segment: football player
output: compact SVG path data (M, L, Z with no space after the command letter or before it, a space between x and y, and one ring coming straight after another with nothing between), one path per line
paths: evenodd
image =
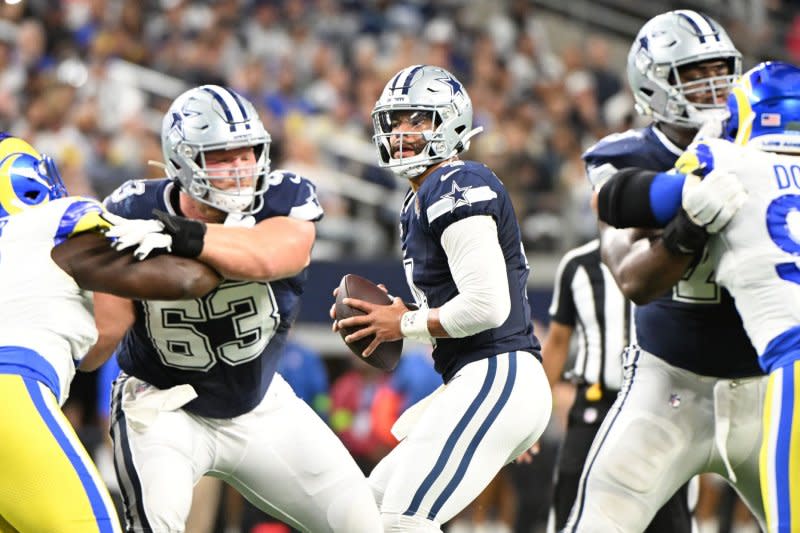
M298 398L276 370L291 325L296 315L315 236L315 222L323 215L311 182L290 172L269 170L270 137L252 104L236 92L222 86L206 85L188 90L176 98L164 116L161 138L167 179L129 181L104 200L109 210L122 216L150 217L154 212L171 238L152 247L169 246L175 254L200 258L225 278L218 288L201 299L179 302L101 297L94 302L105 327L121 342L116 352L122 372L112 395L112 432L116 468L125 505L126 528L131 531L183 532L195 482L205 474L222 478L263 511L302 531L364 533L380 531L380 516L365 478L338 438L305 402Z
M602 255L625 295L637 303L635 321L638 343L626 351L625 380L617 402L598 433L588 457L566 532L642 532L658 508L680 487L699 472L716 472L733 485L762 524L764 516L758 479L758 455L763 395L766 383L730 295L713 281L713 265L705 254L706 232L690 230L677 218L660 233L601 227ZM584 154L589 179L596 188L613 175L624 185L625 178L649 171L669 170L702 127L725 112L725 101L735 77L740 73L740 55L722 27L715 21L697 11L679 10L658 15L642 26L628 54L627 73L639 112L654 119L652 126L606 137ZM627 203L617 211L629 213L641 208L638 203Z
M715 267L716 280L731 291L749 336L758 352L760 365L769 375L763 422L763 444L761 450L761 482L768 532L780 533L800 530L800 510L794 496L800 488L800 473L795 465L800 451L792 440L792 432L799 423L793 420L796 411L800 354L800 270L796 264L800 250L800 68L782 62L765 62L745 73L728 98L730 117L724 124L723 139L711 139L693 144L675 165L681 174L658 174L637 177L638 185L625 191L613 185L604 195L624 193L630 201L637 200L650 212L650 220L626 220L621 223L659 224L653 212L658 212L661 221L670 219L680 209L678 216L716 236L709 241L709 259ZM654 198L648 191L665 186L669 192ZM603 210L601 216L620 219Z
M450 72L436 66L418 65L402 69L386 85L372 112L379 163L411 185L401 208L401 240L406 278L419 310L409 310L398 297L387 307L347 298L345 303L368 314L335 322L333 327L363 327L345 339L350 342L371 334L377 335L362 355L367 358L380 343L405 337L434 343L434 365L445 385L407 410L391 430L401 442L374 469L368 478L379 503L385 532L434 532L474 500L504 465L528 449L542 433L551 414L551 393L542 368L539 343L534 335L526 289L529 269L520 238L520 230L507 192L495 173L481 163L458 158L479 129L473 129L471 101L463 85Z
M0 133L0 279L4 280L0 301L0 400L3 405L0 421L0 531L44 531L75 533L122 531L112 501L92 461L61 410L77 366L89 371L103 362L84 356L98 338L90 301L92 290L108 291L122 296L174 299L199 297L212 289L220 280L213 270L197 261L164 255L140 263L130 254L113 250L103 232L120 230L111 222L137 227L137 222L109 216L96 200L68 196L53 161L21 139Z

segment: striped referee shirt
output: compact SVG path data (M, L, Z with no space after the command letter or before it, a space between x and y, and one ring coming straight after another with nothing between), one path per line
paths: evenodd
M574 367L570 373L580 382L590 384L599 383L603 389L619 390L622 378L622 352L627 345L634 342L631 317L631 304L622 294L608 268L601 262L599 240L596 239L584 245L567 252L560 262L556 273L553 298L549 311L551 320L574 328L573 345L577 350Z

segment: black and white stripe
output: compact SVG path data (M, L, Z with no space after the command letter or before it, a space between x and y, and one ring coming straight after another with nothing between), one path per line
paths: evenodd
M552 303L549 312L552 320L575 328L577 352L574 367L571 372L579 381L591 384L598 383L605 389L619 390L622 378L622 353L625 347L634 342L631 324L631 304L622 294L608 268L600 260L599 240L595 239L587 244L572 250L563 257L557 269Z
M711 19L705 15L691 10L677 10L676 13L688 22L694 30L701 43L705 43L707 39L716 39L716 41L720 41L719 31Z
M144 509L143 490L134 464L127 433L128 429L122 405L123 391L129 377L122 372L114 382L112 390L111 425L111 433L114 457L114 465L124 505L125 515L126 531L152 531Z
M245 129L250 129L250 118L245 105L240 96L235 92L224 87L209 85L203 87L203 90L211 95L220 106L230 126L230 131L235 131L238 125L243 125Z

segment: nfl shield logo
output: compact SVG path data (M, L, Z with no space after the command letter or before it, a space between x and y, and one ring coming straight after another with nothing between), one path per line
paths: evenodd
M760 125L763 127L779 127L781 124L781 115L777 113L762 113L760 119Z

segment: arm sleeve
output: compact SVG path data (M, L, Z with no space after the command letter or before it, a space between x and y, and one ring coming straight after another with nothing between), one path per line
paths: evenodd
M661 173L635 168L627 168L619 171L600 188L598 195L598 216L601 221L618 228L638 227L643 228L663 228L677 213L681 205L681 194L685 176L681 174Z
M469 336L502 325L509 315L511 305L505 259L498 240L496 223L492 217L485 215L468 217L449 225L442 234L441 243L445 251L454 281L459 291L458 295L440 307L439 316L442 326L451 337L457 338Z

